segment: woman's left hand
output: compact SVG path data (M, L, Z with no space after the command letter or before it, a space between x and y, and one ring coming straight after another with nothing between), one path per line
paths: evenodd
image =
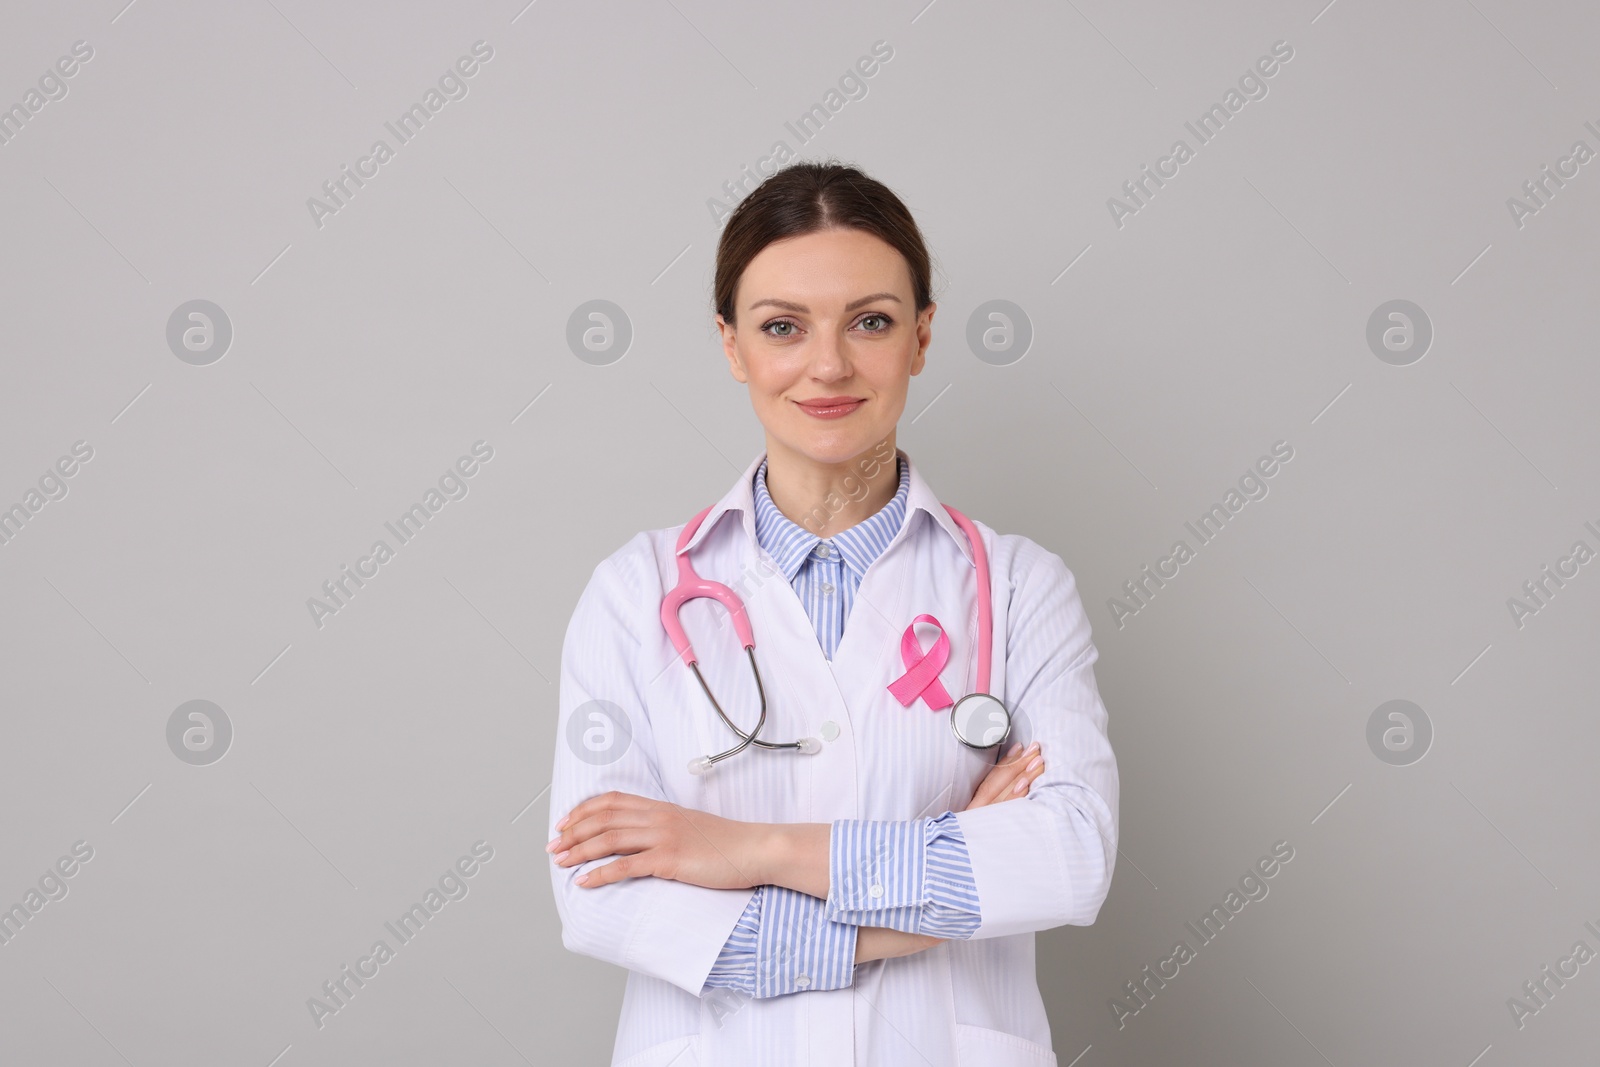
M593 868L573 881L588 888L637 877L654 876L710 888L729 889L752 888L762 883L756 862L764 825L732 820L667 802L612 790L585 800L571 809L558 826L562 833L546 846L560 866L567 867L614 854L621 858Z

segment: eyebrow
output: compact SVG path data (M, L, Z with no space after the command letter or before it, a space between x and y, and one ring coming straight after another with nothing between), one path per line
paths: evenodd
M770 305L799 313L809 313L809 309L803 305L774 298L767 298L755 302L748 306L747 310L753 310L764 305ZM879 292L862 297L845 306L845 311L849 312L880 299L890 300L900 303L899 297L892 293L886 292Z

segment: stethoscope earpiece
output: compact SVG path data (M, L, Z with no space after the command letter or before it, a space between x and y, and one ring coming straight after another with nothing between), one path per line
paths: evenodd
M796 748L799 753L813 755L821 751L822 747L821 741L814 737L803 737L794 742L792 746L782 746ZM691 775L700 776L709 772L713 767L715 760L710 756L701 756L689 761L688 770Z

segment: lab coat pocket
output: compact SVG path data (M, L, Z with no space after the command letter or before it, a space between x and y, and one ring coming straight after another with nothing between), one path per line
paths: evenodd
M698 1067L701 1062L698 1053L700 1043L698 1034L677 1037L645 1049L613 1065L616 1067Z
M957 1024L955 1028L956 1040L956 1063L962 1067L1058 1067L1057 1058L1052 1050L1005 1032L966 1024Z

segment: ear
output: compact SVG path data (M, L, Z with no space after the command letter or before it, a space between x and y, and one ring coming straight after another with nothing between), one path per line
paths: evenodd
M748 376L745 371L741 357L737 349L735 327L725 322L723 315L719 312L716 316L716 322L721 335L722 343L732 376L741 383L748 383Z
M931 342L931 323L937 307L936 303L931 302L918 316L916 333L918 346L917 351L911 363L910 374L915 375L920 374L925 365L927 349Z

